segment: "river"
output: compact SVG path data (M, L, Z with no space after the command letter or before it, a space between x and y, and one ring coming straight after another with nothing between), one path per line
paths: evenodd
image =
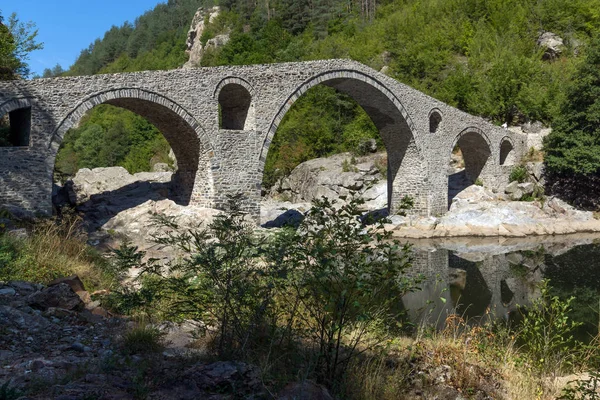
M412 240L413 250L413 265L410 275L424 278L419 290L403 296L404 307L409 310L410 318L414 323L426 322L440 329L444 327L447 318L452 315L474 322L492 319L501 319L507 321L517 321L521 314L520 309L526 308L540 296L539 284L545 279L549 280L550 293L565 299L573 295L571 317L583 324L577 333L581 341L598 332L600 300L600 234L578 234L574 235L521 238L457 238L450 240Z

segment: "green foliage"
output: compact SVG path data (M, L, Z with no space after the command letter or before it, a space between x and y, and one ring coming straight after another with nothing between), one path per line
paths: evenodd
M414 198L406 195L402 197L398 206L398 215L405 216L406 216L408 211L412 210L414 207Z
M8 233L0 233L0 281L6 281L19 280L45 284L57 278L74 275L78 275L83 281L87 288L91 290L98 288L113 288L118 284L118 280L100 254L86 244L86 237L83 232L80 219L66 214L61 220L39 220L27 228L28 232L27 237L15 237Z
M569 316L572 307L573 297L563 300L556 296L550 296L548 282L544 281L540 288L541 295L526 312L521 326L518 335L533 366L538 372L543 373L559 372L571 364L574 359L574 350L577 344L574 339L573 334L581 324L572 320Z
M523 183L527 180L528 174L527 170L524 166L520 165L513 167L509 176L509 182L514 182Z
M153 163L158 162L172 163L168 156L170 148L163 135L152 125L146 120L138 115L126 110L108 105L99 105L83 118L78 128L72 129L67 133L57 156L55 168L57 176L64 179L73 176L80 168L89 168L119 166L125 167L130 173L134 173L151 170Z
M398 299L407 292L414 289L414 283L403 275L410 266L408 246L403 247L396 241L391 239L391 233L383 230L381 225L365 229L358 221L360 201L353 201L338 209L327 198L314 202L298 232L288 237L285 247L288 253L285 260L290 276L286 284L295 303L298 333L318 349L315 371L318 380L333 385L357 352L374 344L366 339L368 335L381 339L398 327L402 310Z
M600 63L600 36L597 36L586 49L586 56L577 69L574 79L569 86L566 92L566 98L554 125L552 133L545 139L544 146L546 154L545 160L548 170L552 173L572 175L597 175L600 171L600 71L598 67Z
M0 80L14 79L19 78L28 78L30 74L28 63L29 55L32 51L43 49L43 44L35 42L38 32L34 23L30 22L24 23L18 20L16 13L12 13L9 18L7 25L3 25L3 18L0 11Z
M299 164L312 158L323 157L346 151L357 152L362 141L372 138L380 139L377 130L364 110L348 96L340 94L330 87L316 86L305 93L292 107L287 113L279 127L267 156L263 181L263 186L269 188L280 178L287 175Z
M142 267L143 273L157 280L155 286L148 286L149 281L145 281L147 289L152 287L160 291L159 297L168 304L166 313L175 318L183 316L201 321L208 326L214 326L219 328L218 337L214 344L214 350L220 357L229 357L244 354L253 343L263 325L266 313L273 301L273 286L270 281L276 274L269 268L278 268L272 265L261 265L259 257L264 246L259 238L255 236L252 225L245 220L244 214L240 211L238 202L231 202L229 213L217 216L207 228L181 233L170 232L156 239L161 244L174 246L185 252L185 257L168 265L167 273L163 273L162 268L152 263ZM176 222L163 220L162 223L172 228L177 228Z
M391 233L383 230L381 225L365 229L359 221L359 204L357 200L338 208L327 200L316 201L298 230L284 229L270 238L258 237L239 209L239 199L232 199L230 212L219 216L206 228L181 231L174 220L159 218L166 229L164 235L157 237L158 243L178 248L184 255L165 266L152 261L142 265L135 251L121 251L122 258L137 263L142 270L141 287L121 299L132 300L147 299L167 317L179 319L193 319L216 329L212 348L220 358L248 358L257 351L263 360L265 342L274 352L296 350L294 357L311 360L306 367L306 374L334 386L351 359L359 353L376 345L397 329L403 309L399 300L404 293L415 288L412 280L403 275L410 264L408 248L391 239Z

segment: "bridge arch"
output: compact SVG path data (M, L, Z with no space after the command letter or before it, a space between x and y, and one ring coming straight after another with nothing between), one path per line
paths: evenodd
M76 126L84 115L95 106L102 104L107 104L126 109L143 117L155 126L162 133L174 152L178 165L178 170L174 176L172 189L178 202L185 205L191 204L206 206L211 206L214 192L214 183L212 171L219 168L219 163L213 145L205 131L194 117L180 105L160 94L142 89L136 88L121 88L103 91L89 96L77 104L58 125L52 134L49 146L51 160L50 164L53 169L57 153L64 136L69 129Z
M454 139L450 148L448 155L449 160L458 145L461 151L464 164L464 168L462 171L448 175L448 206L450 207L455 196L463 190L474 184L485 184L486 178L493 175L487 172L496 164L492 155L492 144L487 134L479 128L475 127L468 127L460 132Z
M414 200L414 212L424 214L430 209L427 188L428 174L428 166L422 153L422 146L413 121L402 103L391 90L374 77L360 71L343 69L328 71L311 77L293 91L278 109L271 121L259 157L259 175L263 174L268 152L274 136L285 115L299 98L310 89L320 84L331 87L353 98L367 113L379 131L388 154L388 209L392 212L396 211L403 197L408 196Z

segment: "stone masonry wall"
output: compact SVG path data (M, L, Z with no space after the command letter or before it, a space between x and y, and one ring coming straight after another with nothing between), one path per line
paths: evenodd
M447 211L447 166L453 146L465 131L484 136L490 155L484 167L485 183L493 187L505 180L506 169L500 166L500 148L503 138L510 137L517 155L522 155L526 147L524 136L493 126L480 118L469 115L425 95L359 63L347 60L325 60L297 63L188 69L45 79L29 81L0 82L0 116L22 108L31 107L31 129L29 146L0 148L0 204L14 205L28 210L47 214L51 212L52 176L56 154L66 131L77 124L88 110L101 103L107 103L130 109L148 119L159 127L173 148L180 166L184 166L178 189L188 193L182 201L212 207L223 207L228 195L241 193L246 197L245 209L258 216L262 175L268 149L279 124L293 103L307 90L318 84L328 85L351 95L365 109L382 134L390 159L394 160L391 208L406 194L415 198L417 206L415 212L424 215L439 215ZM252 98L244 131L222 130L219 126L219 93L232 82L246 89ZM441 120L434 133L430 132L432 109Z

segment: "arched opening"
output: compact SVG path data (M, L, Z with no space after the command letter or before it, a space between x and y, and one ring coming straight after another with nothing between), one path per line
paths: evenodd
M154 93L131 89L106 92L89 98L72 111L56 130L50 147L55 153L55 171L64 169L64 165L72 161L68 157L96 156L83 167L99 167L140 165L144 163L151 166L159 160L169 164L164 156L171 148L173 156L173 172L165 171L169 177L144 174L130 176L125 172L118 171L108 175L105 186L97 185L91 196L78 199L70 198L71 202L89 202L103 205L93 209L106 211L110 216L150 200L170 199L181 205L199 205L208 206L212 188L211 165L212 150L209 143L202 137L203 133L197 122L179 106L167 99ZM144 156L150 157L155 154L145 152L147 143L161 145L162 159L144 160ZM130 172L139 172L133 168Z
M429 128L431 134L436 133L442 121L442 116L439 110L435 109L431 111L429 118Z
M31 126L31 107L27 101L23 99L18 99L7 102L0 107L0 147L16 147L29 146L30 142Z
M500 165L505 165L510 166L515 164L515 156L514 147L511 141L506 137L502 142L500 149Z
M379 213L426 213L428 205L425 186L428 179L427 167L413 134L414 128L406 112L397 98L381 84L360 73L343 71L322 75L308 82L291 94L275 116L261 154L260 160L263 172L270 167L267 155L273 142L282 151L281 145L275 137L279 127L285 127L289 112L294 102L301 106L304 99L314 97L314 91L325 86L327 90L338 94L340 102L352 101L361 111L356 115L363 115L367 122L361 128L360 123L354 123L353 127L359 130L371 126L381 145L379 149L387 151L379 153L370 160L361 157L360 151L335 156L333 163L309 162L297 175L302 178L298 180L283 181L280 188L288 194L286 200L296 203L302 201L306 202L323 196L345 202L353 192L368 203L374 195L381 203ZM298 125L298 129L315 130L313 126L307 125L305 120L297 118L294 123ZM289 149L285 150L288 157L292 157L299 152ZM377 140L373 140L374 148L377 152ZM370 168L375 163L380 164L375 168ZM377 156L381 161L374 161ZM348 147L342 150L353 150ZM377 181L371 177L377 176Z
M483 133L476 129L465 130L458 136L452 149L448 171L448 207L450 208L454 199L467 188L473 185L484 186L485 182L482 173L490 160L491 152L489 142Z
M252 104L252 97L247 88L237 83L227 83L221 89L218 96L219 106L219 124L221 129L232 130L251 130L254 123L254 108Z

